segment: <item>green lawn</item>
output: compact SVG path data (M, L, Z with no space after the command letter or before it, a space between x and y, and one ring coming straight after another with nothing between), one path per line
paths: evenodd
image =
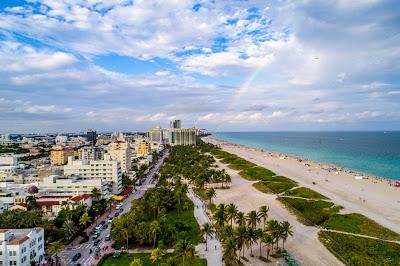
M362 266L373 266L377 265L388 266L400 265L400 244L391 243L382 241L353 236L330 232L320 232L319 237L322 243L335 255L347 265Z
M339 214L333 215L330 219L323 224L325 228L359 234L363 234L388 240L400 240L400 235L380 225L366 217L360 214L354 213L345 215Z
M286 191L296 186L296 183L294 182L272 182L260 181L258 182L253 184L254 187L260 191L266 193L273 193L278 194Z
M328 199L328 198L321 194L311 189L304 187L300 187L292 190L287 191L284 195L290 196L294 196L298 197L314 199Z
M319 225L323 223L329 219L333 215L337 213L342 208L339 206L334 206L334 203L318 200L309 200L288 198L284 198L278 197L278 200L282 202L286 206L293 211L294 214L298 217L300 222L304 223L306 225L311 225L315 224Z
M192 202L187 198L185 199L189 201L190 201L191 206L192 207L187 210L180 210L178 213L178 209L176 209L167 213L167 222L171 224L177 223L181 223L185 225L186 227L190 228L188 231L189 238L194 245L198 244L201 240L200 228L198 223L194 216L194 206Z
M106 259L101 265L102 266L129 266L130 262L135 258L140 258L144 264L142 265L147 266L153 266L158 264L156 264L151 262L150 255L150 253L137 253L135 254L123 254L117 259L112 258L112 256ZM185 261L185 265L196 266L205 266L207 265L207 261L205 259L201 259L196 257ZM180 258L175 258L174 260L177 265L182 265L182 259ZM172 258L172 254L167 254L161 262L166 262L170 256Z

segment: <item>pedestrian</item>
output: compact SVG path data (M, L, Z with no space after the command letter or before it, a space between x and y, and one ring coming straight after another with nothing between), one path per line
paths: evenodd
M215 246L215 251L216 249L216 244Z

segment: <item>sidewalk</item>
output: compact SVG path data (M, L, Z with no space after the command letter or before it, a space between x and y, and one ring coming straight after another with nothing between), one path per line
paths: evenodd
M222 249L221 245L219 241L216 237L208 237L208 251L206 251L206 243L202 243L196 246L196 250L198 251L200 258L207 258L207 265L222 266ZM205 223L211 223L206 213L206 208L203 201L193 192L192 188L189 188L188 193L188 197L193 201L194 205L194 215L201 228Z

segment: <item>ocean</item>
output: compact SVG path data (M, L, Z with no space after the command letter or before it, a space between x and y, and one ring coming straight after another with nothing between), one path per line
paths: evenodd
M283 153L319 162L332 164L359 172L390 179L396 179L400 180L400 132L394 132L218 132L212 134L217 138L234 143L275 152Z

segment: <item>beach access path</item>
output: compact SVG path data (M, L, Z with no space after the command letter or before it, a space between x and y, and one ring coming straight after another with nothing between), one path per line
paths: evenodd
M237 206L239 210L246 213L253 210L258 210L260 206L265 205L269 206L269 219L275 219L279 221L288 220L293 227L293 237L289 237L285 245L285 249L302 265L324 265L328 266L337 265L344 265L332 253L328 251L318 238L318 228L313 226L307 226L299 222L294 215L289 212L280 202L276 200L277 195L263 193L254 188L252 185L255 181L248 181L241 177L236 170L231 169L217 160L218 169L225 169L227 173L231 176L232 181L230 189L217 189L216 192L217 195L213 202L217 205L221 203L228 204L233 203ZM259 246L257 242L253 247L254 258L250 256L250 250L246 250L245 255L249 262L241 261L248 265L264 265L266 263L256 258L259 254ZM266 248L262 247L262 255L266 257Z
M387 180L379 179L372 177L360 180L355 179L356 173L338 168L336 171L326 171L333 166L310 161L306 161L310 166L305 166L305 161L300 162L297 158L276 153L269 152L223 141L210 137L205 137L203 140L220 146L224 150L241 157L260 166L264 167L273 171L278 175L283 175L299 183L299 186L308 187L331 199L336 205L340 205L344 207L341 213L359 213L400 234L400 188L389 185Z
M208 251L206 251L206 243L201 243L196 246L196 249L198 253L200 258L207 258L207 265L222 266L222 248L219 240L214 236L212 237L208 237ZM194 215L201 228L205 223L211 223L206 213L206 207L201 199L193 192L192 188L189 188L187 195L192 201L194 205Z

